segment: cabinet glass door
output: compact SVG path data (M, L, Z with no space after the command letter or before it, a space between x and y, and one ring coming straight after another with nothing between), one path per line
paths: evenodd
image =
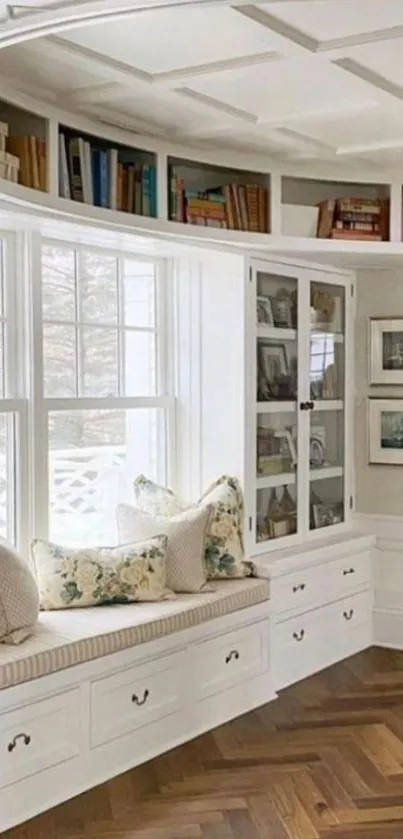
M312 282L310 292L310 348L309 371L310 398L309 409L310 431L309 438L309 470L310 478L309 507L310 529L315 530L343 522L345 515L345 386L345 287L319 282Z
M286 275L256 271L256 419L255 430L256 452L256 541L260 543L296 534L298 527L297 461L298 450L298 285L297 278Z

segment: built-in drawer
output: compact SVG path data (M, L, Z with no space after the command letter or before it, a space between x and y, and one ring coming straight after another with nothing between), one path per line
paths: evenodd
M365 627L370 628L372 612L372 593L366 591L277 623L273 628L273 656L275 675L275 688L279 688L297 681L333 663L346 655L346 650L349 646L345 636L351 635L351 649L356 652L356 630ZM371 633L364 632L365 639Z
M92 682L91 687L91 746L95 747L122 736L162 718L168 717L179 710L184 700L184 654L179 652L153 661L126 669Z
M16 782L78 755L81 747L80 738L81 713L79 688L74 688L61 695L48 698L0 715L0 788Z
M221 691L235 684L243 681L266 670L268 665L269 622L264 620L212 638L194 645L191 650L192 687L196 700Z
M370 586L371 578L370 552L365 552L355 555L328 562L282 576L273 579L271 586L271 598L277 614L296 611L300 612L320 606L347 595L352 591Z

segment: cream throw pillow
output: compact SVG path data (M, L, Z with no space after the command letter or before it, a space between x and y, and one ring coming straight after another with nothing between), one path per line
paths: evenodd
M41 539L34 540L31 550L36 570L40 595L41 608L47 610L94 606L109 603L124 603L140 601L158 601L174 595L166 589L167 539L165 535L157 535L146 541L114 547L82 548L75 549L61 546Z
M212 484L197 502L197 509L211 506L213 510L208 527L205 548L205 562L209 579L218 579L257 576L257 569L254 563L245 560L242 535L244 510L242 489L237 479L227 475L223 475ZM160 516L171 518L170 510L184 508L184 503L172 491L160 486L141 475L134 480L134 490L136 506L143 511L161 510Z
M122 504L117 507L117 517L119 541L124 542L150 538L157 533L163 533L168 537L167 558L167 586L176 592L197 593L206 588L207 571L204 562L206 534L213 509L207 504L203 509L191 508L184 512L168 519L161 517L157 518L126 504Z
M36 582L27 564L8 543L0 541L0 642L12 644L19 644L33 633L39 610L39 597Z

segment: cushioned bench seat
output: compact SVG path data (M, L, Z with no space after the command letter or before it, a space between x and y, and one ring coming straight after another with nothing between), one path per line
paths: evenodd
M117 652L125 648L138 645L260 603L269 599L269 582L265 578L214 582L214 592L179 596L175 600L155 603L141 603L130 605L119 605L41 613L34 636L19 646L0 645L0 689L23 683L68 667Z

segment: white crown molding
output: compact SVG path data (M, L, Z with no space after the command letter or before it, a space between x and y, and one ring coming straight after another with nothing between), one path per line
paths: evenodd
M304 33L297 28L285 22L273 15L265 11L258 6L249 5L244 5L234 6L235 11L254 21L282 38L288 43L289 47L287 51L289 55L291 47L294 55L304 52L316 53L319 43L316 39Z
M254 114L232 106L207 95L194 91L189 88L184 87L175 90L175 93L192 101L201 105L217 111L221 113L252 124L257 124L258 120L257 116Z
M326 40L318 43L317 50L318 53L348 50L357 47L385 41L399 39L403 37L403 25L386 28L381 28L371 31L358 33L358 34L343 36L339 38Z

